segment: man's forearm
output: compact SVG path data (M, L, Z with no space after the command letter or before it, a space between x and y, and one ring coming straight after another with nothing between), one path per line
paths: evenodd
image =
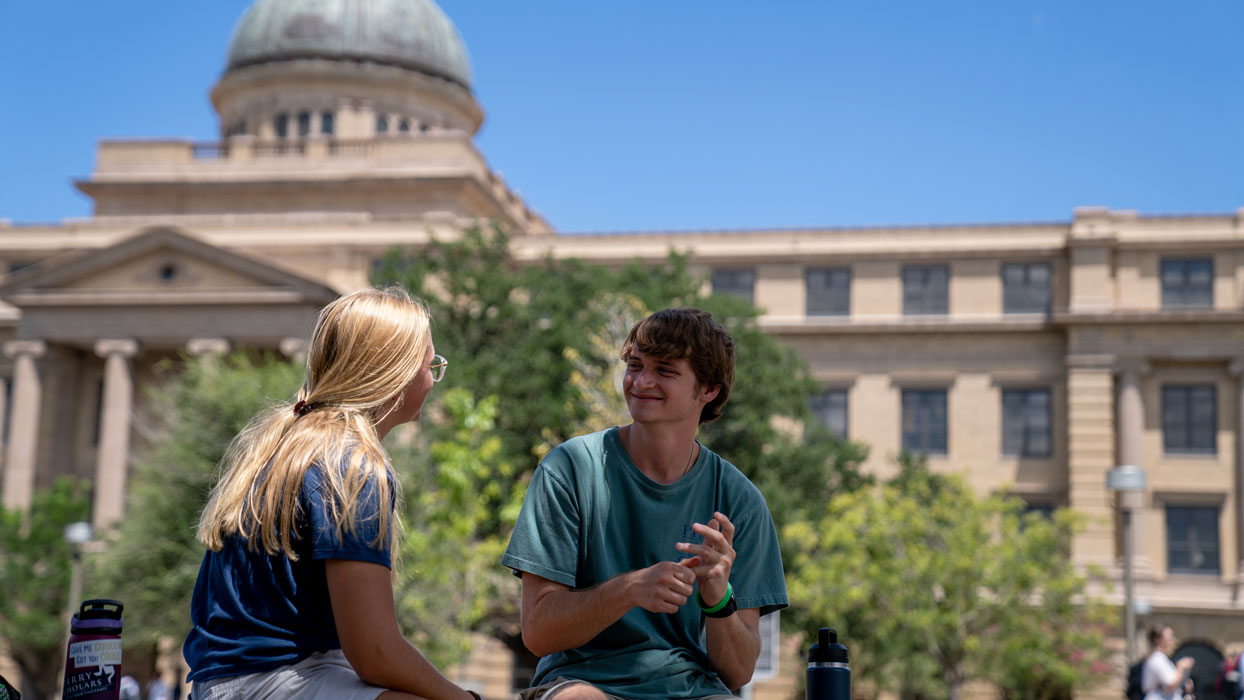
M707 649L712 665L728 688L735 690L751 680L760 651L761 644L758 629L758 609L744 609L724 618L707 618L706 624Z
M594 587L581 590L559 589L545 591L524 614L522 629L524 643L532 653L542 656L582 646L590 641L634 607L634 602L628 592L628 574L621 574Z

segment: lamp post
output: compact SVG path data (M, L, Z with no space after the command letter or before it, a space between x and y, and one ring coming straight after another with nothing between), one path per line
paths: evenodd
M63 538L70 545L71 557L71 575L68 606L70 618L80 601L82 585L82 556L83 546L93 538L93 529L89 522L72 522L64 527Z
M1122 519L1124 607L1125 647L1128 664L1136 657L1136 613L1133 600L1132 560L1133 556L1132 521L1133 511L1143 505L1146 486L1146 476L1143 469L1135 465L1121 465L1107 471L1106 484L1108 491L1117 493Z

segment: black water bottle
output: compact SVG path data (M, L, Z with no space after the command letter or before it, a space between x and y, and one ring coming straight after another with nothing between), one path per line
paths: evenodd
M808 653L808 663L806 675L807 700L850 700L851 695L850 673L847 648L838 642L836 630L828 628L819 628L819 641L811 646Z

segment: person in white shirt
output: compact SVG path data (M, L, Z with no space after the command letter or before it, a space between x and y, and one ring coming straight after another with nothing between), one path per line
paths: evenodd
M1174 663L1171 658L1176 648L1176 639L1171 627L1154 627L1149 630L1148 637L1152 649L1143 666L1141 686L1145 693L1144 700L1180 700L1185 689L1190 692L1191 682L1188 675L1195 662L1191 657L1185 657Z

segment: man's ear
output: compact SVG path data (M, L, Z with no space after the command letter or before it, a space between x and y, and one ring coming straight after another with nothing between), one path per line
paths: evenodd
M704 404L706 404L714 400L720 391L720 386L716 385L704 385L701 387L700 398Z

